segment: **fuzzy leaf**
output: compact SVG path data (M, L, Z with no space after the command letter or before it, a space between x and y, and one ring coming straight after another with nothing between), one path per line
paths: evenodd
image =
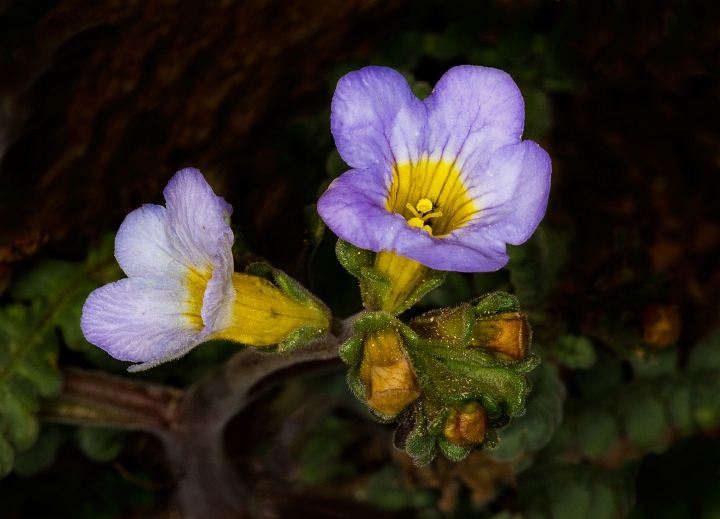
M500 442L497 448L489 453L491 457L501 460L511 460L519 457L526 453L538 451L549 443L563 418L563 405L566 395L565 386L558 376L556 368L551 364L546 362L540 366L529 375L533 385L533 389L527 397L526 408L526 413L522 416L513 420L506 426L498 430L498 434Z

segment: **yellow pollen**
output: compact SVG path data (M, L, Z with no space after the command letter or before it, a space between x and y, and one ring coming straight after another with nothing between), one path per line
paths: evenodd
M434 206L432 202L428 199L426 198L422 198L424 199L420 199L416 206L418 211L422 213L426 213L432 211L432 210Z

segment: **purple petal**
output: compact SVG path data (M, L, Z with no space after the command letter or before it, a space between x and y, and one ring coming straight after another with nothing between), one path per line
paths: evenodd
M168 223L172 229L172 239L175 250L182 258L184 264L203 271L215 263L215 256L218 252L218 241L221 236L228 235L232 245L233 235L226 221L232 213L232 207L223 198L216 196L199 171L193 168L186 168L176 173L169 182L164 191L168 215Z
M426 116L425 107L414 95L403 76L394 70L383 67L367 67L358 71L349 73L339 80L332 102L331 129L338 150L344 161L354 168L363 169L373 168L389 176L393 165L417 161L420 155Z
M377 251L393 251L435 269L468 272L497 270L507 262L504 243L487 234L469 234L469 240L462 240L456 231L444 238L431 237L425 230L410 227L401 215L388 212L384 206L387 192L374 172L366 170L351 170L335 180L318 202L318 212L330 228L341 238L361 248Z
M141 366L133 366L131 370L143 369L182 356L196 345L199 331L184 314L187 310L188 289L174 279L165 277L143 278L130 277L104 286L92 292L84 304L81 321L81 328L87 340L120 360L145 363Z
M401 228L409 228L404 218L398 214L389 212L384 208L388 191L379 175L374 170L349 170L333 181L318 202L318 212L329 227L341 238L361 248L377 251L394 249L396 231Z
M498 240L518 246L529 238L545 214L550 186L551 164L549 155L538 145L530 140L521 143L501 148L492 157L485 170L480 174L474 176L469 191L479 210L476 220L488 227L482 231Z
M425 148L433 161L444 160L455 164L456 168L465 173L467 161L470 169L476 169L477 164L486 164L495 150L506 145L519 142L524 127L524 104L520 91L510 76L504 72L496 69L474 66L459 66L451 69L440 79L431 95L424 101L428 115L427 138Z
M232 279L234 270L232 251L232 238L225 234L219 238L217 248L218 252L215 256L215 267L212 276L205 289L201 314L204 325L202 336L210 335L231 325L232 321L232 312L235 295Z
M168 235L168 217L167 210L161 206L148 204L128 214L117 233L115 243L115 255L123 271L129 276L162 275L171 270L176 270L183 267Z

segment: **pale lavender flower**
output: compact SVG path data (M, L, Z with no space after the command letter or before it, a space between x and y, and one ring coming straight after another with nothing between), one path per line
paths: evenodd
M234 302L232 245L234 238L228 223L232 207L214 193L198 170L188 167L180 171L171 179L164 191L167 207L147 204L129 214L118 231L115 243L115 255L121 267L129 277L96 289L88 298L83 308L81 328L88 341L100 347L117 359L141 363L131 367L131 371L142 370L183 355L200 343L232 325L232 311Z

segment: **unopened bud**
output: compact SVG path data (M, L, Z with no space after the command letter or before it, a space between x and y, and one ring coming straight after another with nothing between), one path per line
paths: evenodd
M463 405L460 409L454 408L451 411L445 422L443 432L444 436L451 442L457 445L466 446L481 444L485 440L486 432L487 420L485 412L482 406L475 402Z
M366 399L369 406L383 415L394 416L420 396L419 390L412 367L402 348L402 341L398 333L392 327L378 331L366 333L363 358L360 368L360 378L366 389Z
M412 320L410 324L411 329L421 336L427 338L435 340L440 340L457 345L466 345L475 317L472 306L464 304L454 308L433 310L425 313Z
M518 360L524 357L529 347L531 336L531 328L527 317L517 312L508 312L484 318L477 318L470 341L470 346L492 349L500 357L509 360Z

